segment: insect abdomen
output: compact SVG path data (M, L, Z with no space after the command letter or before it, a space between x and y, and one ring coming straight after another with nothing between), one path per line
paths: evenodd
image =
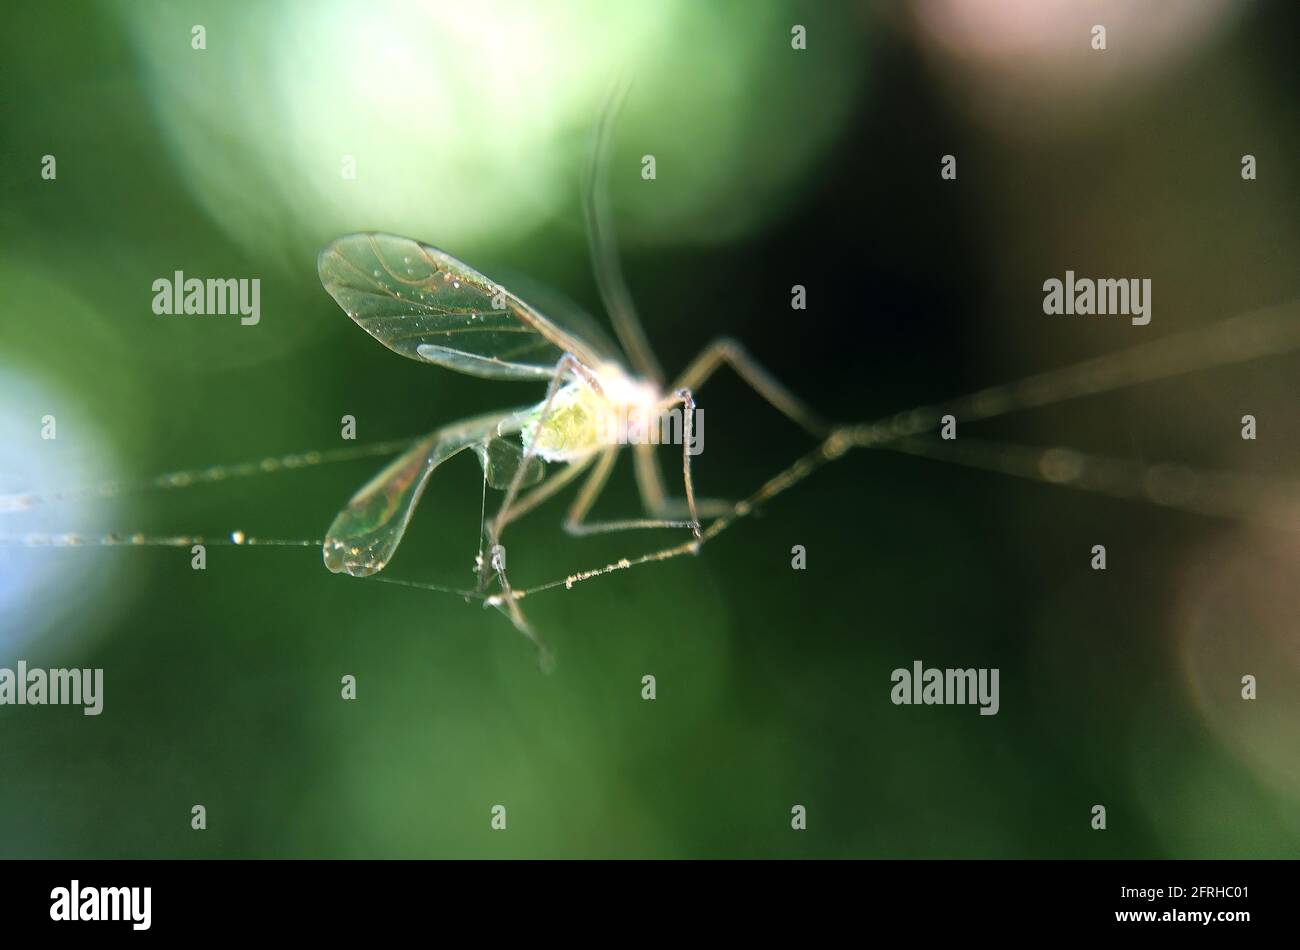
M587 455L602 445L602 414L608 411L604 401L587 386L575 383L557 392L548 413L542 418L542 405L536 406L535 415L521 428L521 439L526 450L535 444L536 454L548 461L573 460Z

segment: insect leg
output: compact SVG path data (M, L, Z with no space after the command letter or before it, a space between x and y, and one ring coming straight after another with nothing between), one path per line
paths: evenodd
M723 364L730 365L747 384L771 405L815 437L822 439L830 433L831 427L747 353L737 341L731 338L721 338L708 345L687 367L675 384L678 390L697 391ZM638 481L647 510L661 516L667 516L682 509L682 500L666 498L662 480L651 446L638 446L637 469ZM695 511L713 517L731 510L731 502L710 500L697 502Z
M579 536L627 530L654 528L688 528L697 529L698 525L687 521L674 521L658 519L628 519L587 523L585 519L592 506L604 488L616 459L618 446L610 446L602 451L598 462L566 516L564 527L568 533Z
M638 441L633 445L636 480L645 510L651 513L662 513L666 507L666 494L661 473L654 454L654 447L650 442Z
M593 454L582 459L572 462L513 504L509 510L498 515L503 527L517 520L566 486L586 470L597 457Z
M497 516L502 528L518 519L559 491L591 465L594 455L570 464L560 471L547 478L543 483L513 504L508 512L500 512ZM494 573L490 558L485 557L481 546L476 562L478 567L478 590L482 591ZM481 526L481 544L486 540L487 532L485 526ZM485 472L484 489L487 484Z
M637 484L645 511L656 517L670 517L676 512L685 510L684 499L668 499L655 453L656 446L648 442L638 442L633 445L635 455ZM696 498L697 512L701 518L711 518L723 515L731 511L735 503L729 500L712 498Z
M490 604L503 610L519 630L541 647L543 646L522 615L507 576L506 554L500 540L524 478L528 464L536 453L536 444L532 443L524 452L510 484L498 513L487 526L489 551L488 566L498 579L504 597L496 601L489 600ZM565 353L558 362L548 384L547 394L541 409L542 419L548 415L561 382L567 372L577 375L599 393L601 388L595 374L571 353Z
M691 466L692 433L695 413L695 404L690 388L680 388L668 405L673 405L680 401L683 408L683 437L682 441L683 455L683 480L692 531L697 541L701 538L700 522L695 498Z
M542 647L540 641L528 625L518 606L516 598L508 580L505 549L500 542L500 538L523 481L529 463L535 455L536 444L532 443L524 452L497 514L486 527L489 552L487 567L496 575L504 598L489 599L488 604L503 610L518 630ZM571 354L566 352L558 361L548 384L547 394L540 411L544 419L548 415L561 382L567 372L578 375L599 391L599 386L593 373Z
M934 460L1128 500L1210 516L1254 522L1282 530L1300 530L1300 483L1221 471L1206 470L1178 464L1153 464L1136 460L1107 457L1058 447L1044 448L963 438L960 445L937 438L909 437L884 443L881 448Z
M721 338L708 345L683 372L675 384L675 389L698 390L723 363L729 364L744 381L770 404L816 438L824 438L829 434L831 427L766 370L732 338Z

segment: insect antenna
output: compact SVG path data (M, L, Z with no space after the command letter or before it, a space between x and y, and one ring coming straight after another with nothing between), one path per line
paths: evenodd
M584 174L583 205L589 250L600 297L611 318L617 336L634 368L643 376L661 385L665 377L645 335L621 267L610 207L608 183L613 124L630 90L630 80L624 76L612 86L595 127Z
M340 448L273 455L245 462L219 464L169 472L145 478L111 480L89 485L45 491L30 491L0 495L0 513L14 516L43 507L94 499L106 499L130 494L177 490L227 481L393 454L410 445L415 439L399 439ZM0 533L0 547L50 548L111 547L181 548L201 544L207 546L262 546L320 548L323 539L291 539L262 537L235 530L225 534L188 533L173 535L156 535L139 532L113 532L102 534L71 532L32 531Z
M0 494L0 514L23 511L45 505L159 490L183 489L199 485L393 454L412 444L415 438L409 438L334 449L267 456L257 460L180 470L140 479L104 481L93 485L50 491Z

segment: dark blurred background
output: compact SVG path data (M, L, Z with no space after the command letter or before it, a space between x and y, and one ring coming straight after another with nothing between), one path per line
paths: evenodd
M540 282L601 313L581 226L580 173L599 106L620 72L634 81L615 127L611 187L627 277L662 363L676 371L714 336L732 335L826 416L866 421L1216 321L1297 295L1297 5L1283 2L1017 3L355 2L73 3L11 9L1 39L0 286L0 492L45 491L340 445L340 416L355 415L360 443L417 435L462 417L541 398L538 386L485 382L400 359L360 331L319 287L314 256L333 237L363 229L389 230L435 244L500 280ZM1293 526L1248 526L873 450L830 466L689 557L528 599L529 617L559 656L551 676L502 616L452 596L328 574L314 548L211 547L202 573L180 548L0 548L0 665L104 667L105 710L0 706L0 855L29 857L808 856L880 857L1293 856L1300 841L1300 549ZM1281 355L963 427L962 434L1294 480L1300 473L1297 358ZM382 464L375 459L6 513L0 530L321 537L339 507ZM741 497L810 448L809 439L724 371L699 394L708 425L696 483L706 496ZM437 471L387 577L455 586L471 585L482 478L468 454ZM669 533L568 539L557 500L510 531L511 577L525 587L679 540ZM1065 273L1153 279L1153 323L1043 316L1041 282ZM1001 712L890 704L890 671L919 659L931 666L1000 668ZM153 280L185 276L261 278L261 321L153 314ZM596 512L614 518L637 510L628 458ZM1238 437L1243 412L1261 420L1257 442ZM508 806L508 832L489 830L492 805ZM1259 676L1259 699L1240 700L1240 677ZM1088 569L1095 543L1108 546L1108 571ZM790 310L791 285L807 287L808 310ZM942 155L957 156L957 181L939 179ZM792 805L808 808L807 831L790 830ZM1092 805L1108 807L1107 831L1090 829ZM192 805L207 807L208 830L190 830ZM58 440L39 438L44 414L58 417ZM656 155L657 180L641 180L641 155ZM1107 26L1107 50L1090 48L1092 25ZM1258 180L1240 178L1245 153L1257 156ZM344 674L357 677L358 699L339 698ZM790 569L794 544L806 546L807 570ZM641 700L644 674L657 677L657 700ZM807 49L791 49L792 25L806 27Z

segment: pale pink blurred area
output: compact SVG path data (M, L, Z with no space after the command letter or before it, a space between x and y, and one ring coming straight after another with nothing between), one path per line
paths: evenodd
M1176 647L1189 693L1202 718L1230 754L1242 762L1259 781L1294 804L1300 804L1300 536L1293 531L1258 529L1223 536L1187 555L1175 618ZM1255 677L1256 699L1243 698L1244 676Z
M1166 75L1188 56L1228 33L1239 11L1248 5L1242 0L1091 0L920 0L907 6L910 28L956 100L976 118L994 124L1019 125L1065 108L1088 110L1119 95L1130 96L1142 85ZM1106 49L1093 48L1093 27L1104 26Z

